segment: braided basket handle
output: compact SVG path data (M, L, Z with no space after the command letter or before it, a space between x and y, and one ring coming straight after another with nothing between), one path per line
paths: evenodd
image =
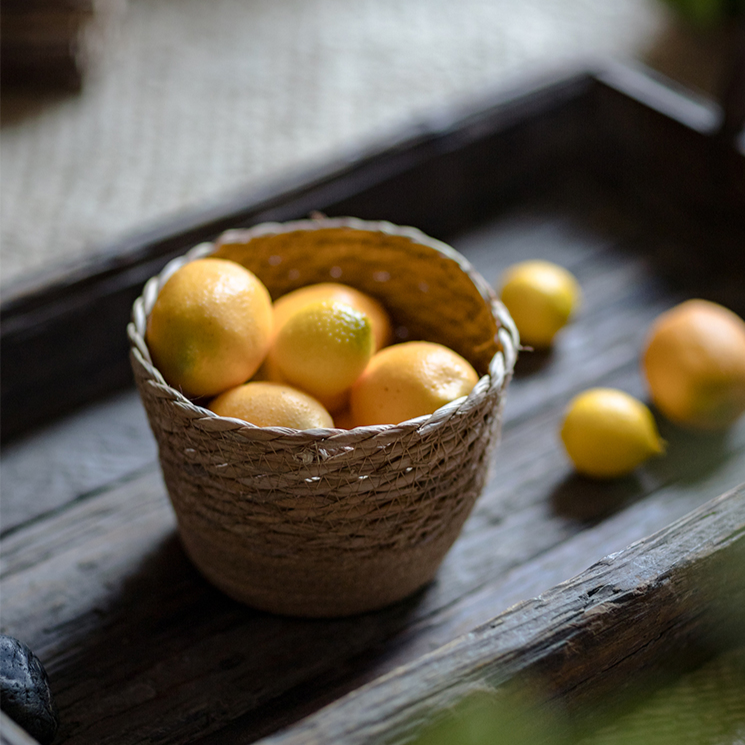
M730 52L721 100L723 112L722 120L717 133L718 138L730 142L735 142L745 130L745 16L741 16L737 21L730 44Z

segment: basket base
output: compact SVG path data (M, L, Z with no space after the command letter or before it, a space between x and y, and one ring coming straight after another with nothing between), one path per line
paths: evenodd
M377 610L403 599L417 591L432 580L445 555L457 536L460 528L412 549L387 551L370 557L361 557L350 551L320 560L263 556L240 547L227 545L224 538L197 533L181 525L178 530L186 551L193 563L208 581L234 599L257 609L282 615L313 618L335 618Z

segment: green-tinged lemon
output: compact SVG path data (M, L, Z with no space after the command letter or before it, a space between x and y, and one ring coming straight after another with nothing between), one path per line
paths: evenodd
M225 259L205 258L185 264L172 275L160 290L147 322L146 340L154 362L169 384L192 396L212 396L246 381L256 372L268 351L272 336L273 314L270 295L261 281L251 272L234 262Z
M276 333L272 350L272 361L282 379L314 396L331 410L344 406L349 389L366 367L374 351L374 338L371 324L368 316L348 304L337 301L317 301L301 307L286 320Z

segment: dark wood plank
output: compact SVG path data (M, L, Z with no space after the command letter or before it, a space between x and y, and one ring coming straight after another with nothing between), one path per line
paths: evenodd
M589 707L626 682L630 673L638 679L641 672L697 638L734 639L745 621L745 484L710 503L654 535L600 561L581 574L533 600L521 603L479 628L369 686L362 688L284 733L262 740L267 745L290 745L334 742L355 745L376 742L403 742L436 711L453 704L472 691L497 688L520 673L530 673L548 698L560 696L565 705Z
M157 470L25 527L5 539L1 587L4 599L3 630L23 637L41 657L52 677L63 720L62 742L188 742L235 721L241 742L294 719L362 683L450 639L470 624L489 618L508 604L571 574L580 562L588 563L660 526L745 476L745 427L697 463L679 442L679 460L656 472L606 488L572 477L553 438L559 405L548 414L514 425L497 460L497 475L432 586L415 598L381 613L327 623L277 618L238 606L205 585L185 558L173 534L174 518L164 495ZM276 699L300 687L297 699L277 718ZM596 525L609 512L617 517ZM551 565L554 572L544 578L541 573ZM525 456L534 447L535 463ZM681 477L676 483L666 468ZM227 743L230 732L217 737ZM563 543L573 535L578 543Z
M4 453L4 500L14 508L3 540L3 630L23 638L46 663L62 710L61 742L246 743L288 725L486 621L512 603L540 593L612 551L648 534L745 478L745 422L720 437L695 437L661 423L671 445L668 457L648 464L633 477L602 486L573 476L555 435L564 405L572 393L594 384L614 385L644 397L637 357L647 326L660 311L691 293L721 301L745 315L742 275L736 264L712 265L701 234L711 213L696 212L697 232L682 241L668 218L681 212L672 198L656 221L640 205L606 189L610 174L599 168L592 179L578 172L553 192L550 177L540 190L530 183L548 164L554 176L577 158L577 123L602 90L603 111L623 112L625 124L641 120L650 132L671 130L673 143L692 135L694 150L706 131L683 118L670 124L662 113L626 105L623 89L582 77L560 89L535 93L462 118L444 119L380 157L347 167L314 189L285 194L267 211L296 207L321 194L339 208L358 206L366 217L365 208L390 206L401 188L407 197L395 208L451 231L467 226L453 241L491 281L513 260L539 256L564 263L577 274L586 293L584 313L564 332L552 355L524 355L509 394L503 438L491 482L433 584L414 598L377 614L335 621L307 621L274 617L239 606L212 589L197 574L181 551L139 406L123 396L18 443ZM139 271L149 271L190 232L149 236L135 252L114 253L107 268L69 276L52 292L26 295L10 331L36 343L18 342L32 364L34 345L50 333L49 315L70 297L81 320L117 304L117 288L134 289ZM619 127L615 135L632 161L646 151ZM733 223L714 238L724 247L741 225ZM93 333L91 349L111 343ZM79 390L96 391L95 374ZM102 362L95 350L84 365ZM450 189L433 188L444 175ZM523 144L527 159L512 158ZM110 334L111 316L98 330ZM119 449L127 457L104 460ZM79 452L70 465L66 454Z
M634 477L602 486L573 476L555 435L568 396L592 384L613 385L643 397L638 355L647 326L658 313L694 288L674 286L659 276L645 246L646 234L605 196L590 197L583 189L566 198L542 200L461 236L457 244L491 280L508 264L527 255L556 259L577 273L585 292L584 312L562 335L551 356L527 355L510 389L502 444L496 454L494 477L433 584L414 599L376 615L325 623L276 618L237 606L206 585L185 558L174 535L174 519L155 464L144 451L134 473L117 460L89 474L75 472L102 451L85 452L85 444L114 432L110 447L137 458L130 441L142 436L153 446L136 402L124 398L117 404L63 426L51 437L43 472L72 449L81 451L51 503L35 504L4 538L1 587L5 601L3 628L22 636L44 661L53 676L63 716L62 742L114 742L247 742L289 724L500 613L507 605L537 594L603 556L659 528L745 478L745 422L723 437L695 437L663 423L663 435L671 442L669 457L650 463ZM31 437L19 463L33 464L41 441ZM112 426L112 418L134 423L129 433ZM4 487L24 484L24 467Z
M126 391L97 402L5 446L0 457L3 486L1 536L22 524L63 506L71 501L89 496L119 480L126 480L154 463L157 457L157 449L148 425L143 408L135 391Z

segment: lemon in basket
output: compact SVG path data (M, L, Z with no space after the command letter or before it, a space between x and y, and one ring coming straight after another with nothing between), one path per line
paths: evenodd
M351 386L364 370L373 354L375 342L371 323L368 316L346 303L326 300L313 302L302 306L288 317L276 332L271 353L272 366L276 365L276 373L285 381L312 395L332 411L341 408L346 401L346 396Z
M209 408L215 413L221 416L238 418L260 427L285 427L303 430L308 429L333 427L334 423L328 411L313 397L289 386L271 382L250 382L231 389L221 394L211 402Z
M642 366L653 401L663 414L678 424L702 430L716 430L728 427L745 412L745 321L721 305L700 299L692 299L684 302L661 315L651 327L643 355Z
M568 270L552 262L537 260L532 260L515 264L507 269L501 279L500 297L514 321L519 332L521 342L534 348L549 348L557 332L566 325L579 306L581 299L581 292L578 282Z
M184 264L163 285L148 318L146 340L154 362L169 384L189 395L210 396L247 381L260 366L272 341L273 315L270 295L264 285L253 273L236 263L225 259L205 258Z
M452 350L438 343L421 341L413 341L387 347L376 353L363 373L352 388L350 398L352 423L356 426L363 426L379 424L396 424L412 418L433 413L442 406L456 399L469 394L478 381L478 375L469 362Z
M627 393L612 388L594 388L581 393L570 402L561 427L560 436L568 455L578 472L594 478L612 478L628 474L649 458L664 453L664 443L660 437L651 411L641 402Z
M371 296L352 287L341 283L328 282L305 286L284 295L277 299L274 304L275 329L281 328L289 317L302 307L316 301L339 301L349 305L368 316L371 324L375 342L376 351L391 342L393 334L391 322L387 312L380 302Z

